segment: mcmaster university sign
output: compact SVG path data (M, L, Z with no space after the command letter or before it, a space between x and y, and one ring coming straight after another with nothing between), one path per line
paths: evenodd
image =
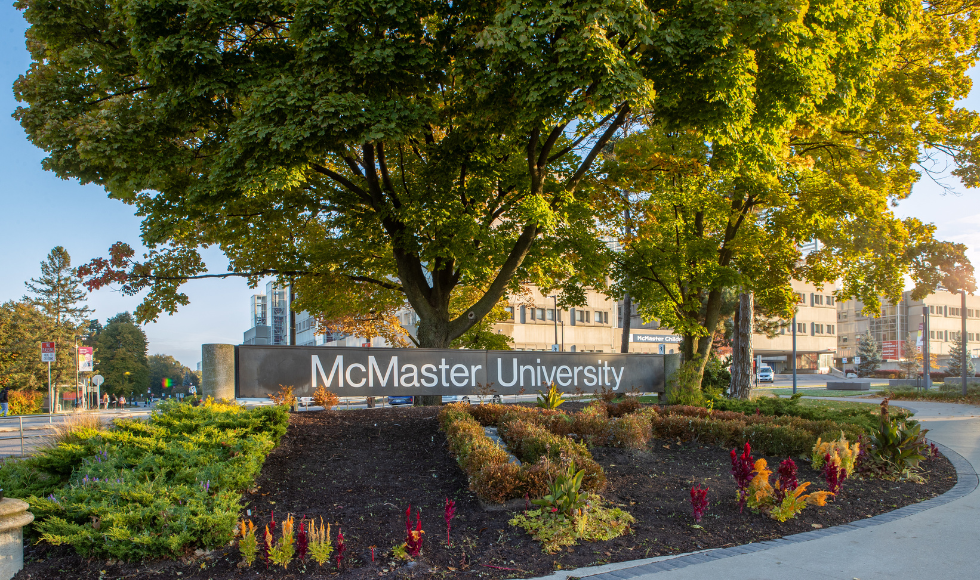
M615 391L665 392L665 375L672 373L679 363L679 355L591 353L564 353L525 351L491 351L447 349L310 347L241 345L237 349L237 397L264 398L282 385L293 386L296 396L309 396L320 385L339 396L466 395L479 393L479 385L491 383L495 394L533 393L554 383L563 391L595 391L604 388Z

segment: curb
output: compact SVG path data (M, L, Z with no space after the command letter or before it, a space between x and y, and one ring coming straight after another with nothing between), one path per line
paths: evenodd
M838 534L889 523L960 499L973 492L980 484L980 479L973 465L957 452L939 443L934 443L952 464L957 474L957 483L948 491L940 496L872 517L828 528L795 534L772 540L674 556L668 556L653 562L646 560L641 563L636 561L622 562L616 569L610 570L610 565L593 568L581 568L545 576L540 578L587 578L591 580L625 580L643 575L683 568L702 563L814 540Z

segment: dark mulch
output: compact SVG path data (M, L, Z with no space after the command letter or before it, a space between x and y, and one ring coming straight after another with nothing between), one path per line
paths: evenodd
M655 440L648 451L636 453L615 449L594 449L594 456L607 471L609 484L604 496L637 518L632 534L603 543L581 544L556 555L547 555L523 531L508 525L508 512L484 510L468 488L466 478L446 449L434 407L296 413L280 446L269 456L255 489L246 495L246 506L256 523L264 526L273 510L278 521L286 514L322 518L342 527L348 546L342 577L356 579L391 575L489 577L536 576L563 569L756 542L865 518L937 496L956 484L955 470L945 457L924 463L926 483L847 480L843 494L824 507L808 507L799 518L782 524L758 514L738 512L727 450L674 441ZM65 547L27 547L25 567L15 578L130 578L228 579L233 578L287 578L336 576L336 566L290 565L289 569L239 568L237 549L227 548L177 561L122 564L80 558ZM409 504L421 510L425 539L422 559L410 569L394 566L389 555L392 547L404 541L404 513ZM708 485L711 504L701 528L693 527L688 493L693 483ZM447 548L442 505L446 497L457 500L457 515L453 523L451 548ZM800 481L813 481L812 489L826 489L822 476L798 459ZM783 458L767 458L772 468ZM375 546L376 562L371 562L370 546Z

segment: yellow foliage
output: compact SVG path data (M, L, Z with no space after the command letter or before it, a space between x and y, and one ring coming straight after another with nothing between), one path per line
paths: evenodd
M814 446L811 459L813 468L818 470L822 468L824 464L826 455L830 455L832 464L844 469L848 477L852 475L860 448L860 442L849 443L842 431L841 436L837 441L824 442L819 438Z
M312 398L315 406L323 407L325 410L329 410L333 407L339 404L339 399L336 394L329 391L321 385L313 392Z
M280 385L280 390L276 393L270 394L269 397L276 405L292 406L296 404L297 400L293 392L293 386L288 386Z
M749 485L749 493L747 505L751 508L764 512L777 521L784 522L794 517L808 505L814 505L821 506L826 505L827 497L834 495L826 491L821 491L810 494L805 494L806 489L812 484L808 481L798 485L795 489L787 491L780 503L776 504L776 499L779 494L781 483L777 480L774 487L769 480L772 471L768 469L766 460L761 458L756 461L754 468L755 475Z
M821 506L826 506L827 498L834 495L832 492L826 491L819 491L810 494L806 497L807 501L810 505Z
M769 482L769 478L772 473L767 467L767 463L765 459L759 458L754 465L754 471L755 475L749 485L749 492L747 504L750 508L761 509L770 501L774 491L772 486Z

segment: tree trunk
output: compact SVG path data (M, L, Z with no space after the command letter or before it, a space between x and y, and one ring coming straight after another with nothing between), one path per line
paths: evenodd
M450 337L450 324L448 320L420 320L417 332L417 337L419 348L436 348L445 349L449 348L452 341ZM414 406L440 406L443 398L439 395L419 395L414 397L413 402Z
M739 297L739 301L734 318L734 327L730 393L732 398L748 399L752 389L752 360L753 356L752 341L753 303L754 297L752 293L742 293Z

